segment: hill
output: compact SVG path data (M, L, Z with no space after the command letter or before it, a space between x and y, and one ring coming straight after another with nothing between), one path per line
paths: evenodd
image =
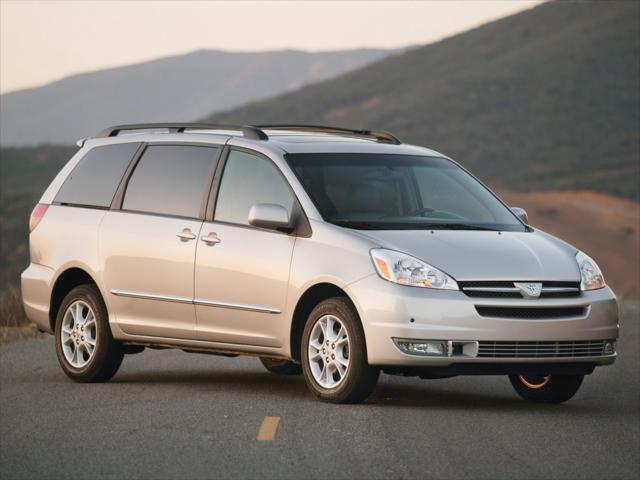
M205 50L143 63L72 76L42 87L8 93L0 96L0 143L4 146L34 145L45 142L54 143L73 143L79 138L95 134L107 125L125 123L167 121L190 121L216 111L232 108L251 101L262 99L345 73L388 55L393 51L368 49L311 53L299 51L283 51L244 53Z
M620 299L640 299L640 204L635 202L605 194L586 191L565 191L532 192L527 193L500 191L500 197L510 205L523 207L527 210L531 225L561 238L595 258L602 269L606 281Z
M500 191L502 198L510 204L527 208L532 225L562 238L596 258L603 270L608 283L620 297L628 299L640 299L640 204L608 195L584 191L538 192L527 193ZM19 274L28 264L28 215L46 187L58 171L74 152L74 147L41 146L33 148L0 148L0 259L0 293L8 287L15 286L19 281Z
M390 57L338 78L305 87L295 92L208 117L209 121L241 123L314 123L389 130L407 142L427 145L454 157L492 185L512 190L569 189L592 189L637 200L640 180L640 2L567 2L548 3L433 44Z
M30 212L50 182L78 148L70 147L45 145L40 147L24 148L0 148L0 291L7 286L19 283L19 274L29 264L28 243L28 224Z

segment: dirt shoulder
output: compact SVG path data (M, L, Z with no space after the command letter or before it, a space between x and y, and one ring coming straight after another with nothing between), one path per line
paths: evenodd
M574 191L518 193L500 190L499 195L511 206L519 206L527 210L531 224L576 246L595 259L603 271L606 280L620 299L640 299L640 203L590 191Z

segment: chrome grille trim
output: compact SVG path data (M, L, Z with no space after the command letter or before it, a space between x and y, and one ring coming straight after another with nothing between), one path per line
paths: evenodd
M545 292L578 292L580 291L579 287L543 287L542 290L543 294Z
M462 289L463 291L478 292L513 292L518 293L520 289L508 287L463 287Z
M587 341L479 341L477 358L566 358L598 356L604 356L605 340L591 340Z
M502 297L519 298L523 298L521 290L515 286L514 281L459 281L458 284L460 288L466 295L471 297L498 298ZM555 298L576 297L580 295L580 282L554 281L540 281L530 283L542 283L542 289L539 298L551 297Z
M477 292L512 292L519 293L520 289L513 287L514 288L506 287L464 287L462 291ZM547 292L578 292L580 288L568 287L542 287L542 293Z

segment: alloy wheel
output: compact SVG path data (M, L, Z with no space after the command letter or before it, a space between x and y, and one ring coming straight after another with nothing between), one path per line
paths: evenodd
M64 356L66 360L72 367L81 368L85 366L91 359L95 351L97 335L97 326L95 314L89 304L81 300L72 303L67 309L62 320L61 337L61 343Z
M314 380L322 387L328 389L336 388L344 380L349 367L349 358L350 342L348 333L346 328L340 319L334 315L324 315L317 320L311 331L308 349L308 361Z

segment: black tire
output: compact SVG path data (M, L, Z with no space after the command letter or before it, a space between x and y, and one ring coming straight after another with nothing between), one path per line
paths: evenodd
M522 398L535 403L552 403L557 404L562 403L572 398L579 389L583 381L584 375L550 375L546 376L538 375L510 375L509 378L512 385L515 390Z
M367 399L375 388L380 372L379 368L368 365L365 337L363 329L358 315L351 302L342 297L336 297L325 300L316 306L307 319L303 333L301 350L303 374L309 390L320 400L332 403L360 403ZM311 370L308 352L311 333L316 322L327 314L333 315L340 319L347 331L350 343L349 352L349 363L343 379L336 387L329 389L322 387L315 379Z
M301 365L293 362L281 359L272 358L264 357L260 357L260 360L265 368L270 372L274 374L287 375L298 375L302 373L302 369Z
M58 360L63 370L68 377L79 382L103 382L109 380L118 370L123 360L124 352L122 344L113 339L108 319L108 313L100 292L95 285L88 284L79 286L70 291L64 299L57 313L55 333L56 352ZM96 322L95 331L95 345L93 353L87 363L80 368L76 368L67 360L63 351L61 336L64 316L69 306L80 299L93 309Z

